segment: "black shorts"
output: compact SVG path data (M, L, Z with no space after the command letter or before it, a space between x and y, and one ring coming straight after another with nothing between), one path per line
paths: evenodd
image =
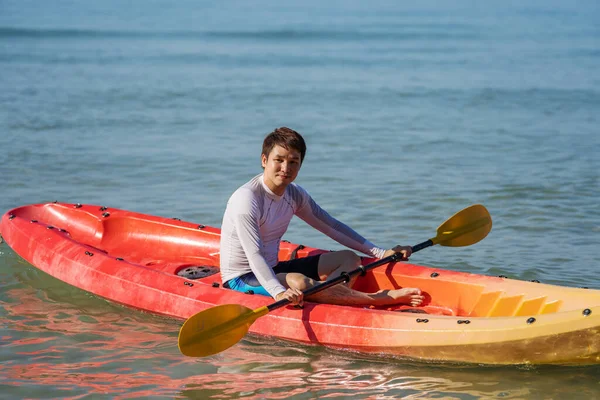
M274 274L285 273L290 273L294 272L302 274L317 281L321 280L319 276L318 269L318 265L321 254L285 261L281 261L273 268Z

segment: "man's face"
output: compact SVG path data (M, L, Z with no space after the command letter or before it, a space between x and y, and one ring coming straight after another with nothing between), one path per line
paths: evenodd
M264 180L268 187L277 195L282 195L288 185L294 181L297 176L301 166L301 153L293 149L288 150L283 147L276 145L267 157L263 154L261 157L264 170Z

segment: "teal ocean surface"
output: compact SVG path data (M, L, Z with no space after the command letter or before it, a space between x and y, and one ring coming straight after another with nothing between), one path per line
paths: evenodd
M411 262L443 268L563 285L600 288L600 23L600 4L595 1L397 2L393 1L215 2L143 0L90 2L76 1L0 0L0 213L24 204L54 201L97 204L218 226L229 194L259 172L262 137L279 125L302 132L308 143L307 156L297 181L328 211L380 246L418 243L433 236L438 225L455 212L475 202L486 205L495 223L487 239L469 248L432 248L414 255ZM600 367L482 367L474 365L442 365L372 357L250 336L226 352L204 359L184 358L175 344L181 321L151 315L111 303L51 278L25 262L4 243L0 245L0 398L135 398L302 399L325 398L382 399L589 399L600 398ZM296 219L285 239L316 247L337 249L341 246Z

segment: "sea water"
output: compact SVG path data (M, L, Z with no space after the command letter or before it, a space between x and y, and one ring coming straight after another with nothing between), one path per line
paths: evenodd
M0 212L22 205L55 200L103 205L219 226L228 196L239 186L260 172L261 139L277 126L288 126L303 134L309 147L298 181L324 209L382 247L415 244L434 236L436 227L455 212L475 202L487 206L495 225L486 240L467 248L432 247L412 256L413 262L442 268L570 286L600 287L600 181L600 7L596 1L567 2L551 1L423 1L414 3L390 1L223 1L26 1L1 0L0 15ZM489 367L431 364L366 356L250 336L226 352L204 359L187 359L178 353L176 339L180 321L154 316L105 301L41 273L0 244L0 398L200 398L297 399L326 398L600 399L600 370L596 367ZM292 222L286 240L327 249L342 248L299 220Z

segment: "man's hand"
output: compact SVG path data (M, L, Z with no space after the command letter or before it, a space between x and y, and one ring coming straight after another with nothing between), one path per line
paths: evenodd
M275 296L275 300L278 301L285 299L289 300L293 305L303 306L303 292L298 289L293 288L289 288L284 292L279 293Z
M397 245L391 249L387 250L384 254L383 258L394 255L396 253L401 253L403 257L402 257L401 261L407 261L410 256L412 253L412 247L410 246L405 246Z

